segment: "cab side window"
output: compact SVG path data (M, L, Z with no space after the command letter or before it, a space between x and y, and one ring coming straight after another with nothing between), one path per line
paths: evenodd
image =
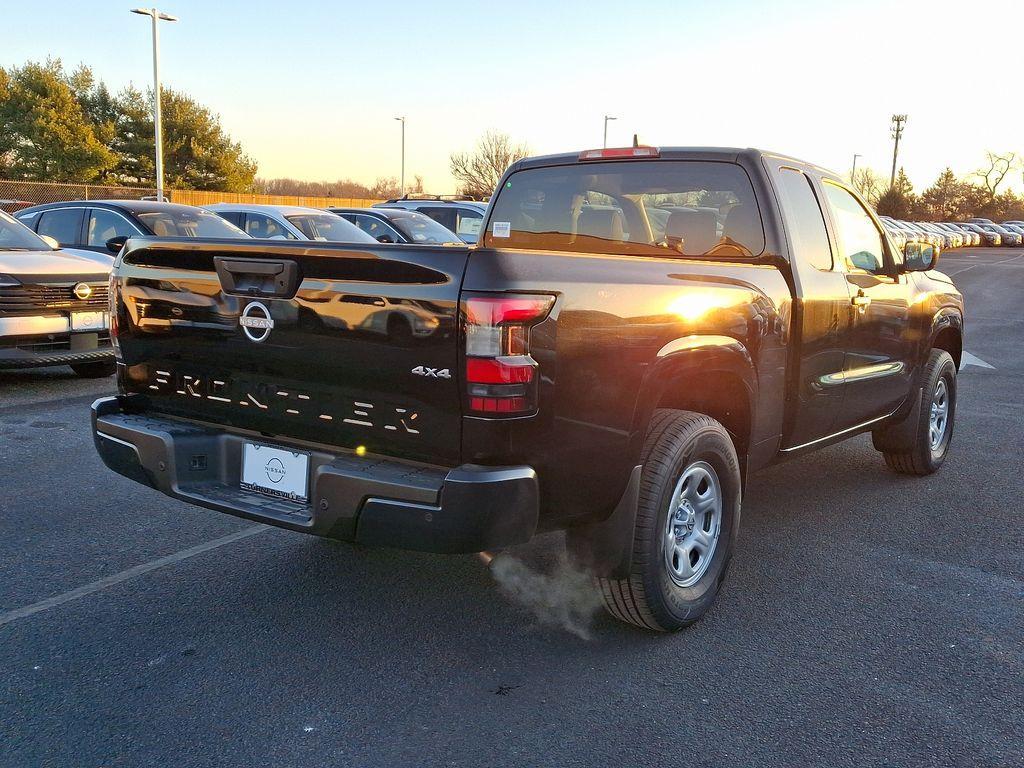
M453 232L457 230L456 211L453 207L422 207L417 210L428 216L444 226Z
M481 213L465 208L461 208L456 211L457 220L455 230L456 234L460 236L478 237L481 229L483 217Z
M833 256L823 215L809 178L799 170L791 168L781 168L778 178L780 194L788 225L795 258L823 271L830 271L833 266Z
M131 237L140 235L138 231L120 215L104 209L91 209L87 238L87 245L95 247L105 247L108 240L117 237Z
M80 244L80 235L84 209L78 208L47 210L41 213L40 220L37 231L39 235L48 235L62 245L75 245Z
M243 228L243 221L244 213L240 212L215 210L214 213L240 229Z
M262 239L297 239L294 235L278 222L267 215L255 213L247 213L245 231L252 237Z
M837 231L837 238L841 253L854 268L874 273L885 273L885 251L883 238L869 215L857 199L846 190L832 183L824 182L824 187Z
M354 215L354 223L363 231L379 241L382 236L389 238L386 242L397 243L403 242L399 235L391 226L372 216L366 215Z

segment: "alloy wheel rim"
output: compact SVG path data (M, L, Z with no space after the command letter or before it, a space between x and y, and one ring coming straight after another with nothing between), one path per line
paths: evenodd
M664 554L667 570L673 582L680 587L689 587L698 582L707 570L713 557L721 531L723 504L722 486L713 467L706 462L700 461L687 466L676 483L670 502L664 534Z
M930 450L935 451L939 450L945 439L949 424L949 391L945 379L940 377L935 389L930 408L929 431Z

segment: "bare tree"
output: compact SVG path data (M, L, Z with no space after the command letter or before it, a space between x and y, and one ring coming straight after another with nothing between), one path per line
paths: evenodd
M1008 174L1017 164L1016 154L1011 152L1003 155L992 152L986 152L988 168L983 167L974 173L981 180L991 199L995 199L998 193L998 188Z
M513 145L511 138L506 134L489 130L479 141L475 151L453 153L450 157L451 173L459 183L461 193L481 197L486 197L492 195L502 174L513 163L529 154L529 149L525 144Z
M854 188L873 206L877 205L879 198L883 191L881 177L870 168L864 167L856 171L853 181Z
M378 177L374 184L369 190L370 196L374 198L383 199L397 198L401 193L399 179L395 177Z
M367 198L373 197L367 185L348 179L340 179L332 182L326 181L306 181L287 178L276 178L272 179L255 179L255 191L262 194L289 196L305 196Z

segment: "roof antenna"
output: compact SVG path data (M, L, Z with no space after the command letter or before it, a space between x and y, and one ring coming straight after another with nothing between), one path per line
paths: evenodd
M632 146L635 148L640 146L638 140L638 136L635 132L633 135L633 141Z

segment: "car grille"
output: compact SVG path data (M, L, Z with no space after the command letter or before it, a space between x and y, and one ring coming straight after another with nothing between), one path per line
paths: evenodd
M77 311L102 310L108 307L108 286L106 282L86 282L92 289L92 295L86 300L79 299L74 293L76 282L57 284L34 284L0 287L0 312L15 312L42 309L59 309Z

